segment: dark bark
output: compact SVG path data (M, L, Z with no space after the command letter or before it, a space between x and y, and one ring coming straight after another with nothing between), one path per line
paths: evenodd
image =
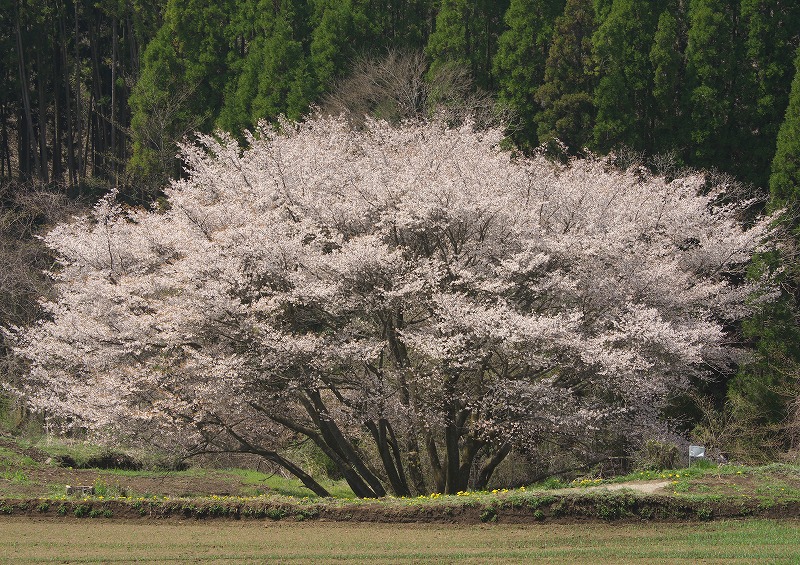
M445 494L455 494L463 489L460 485L459 477L460 465L460 455L459 444L460 434L455 422L451 420L445 427L446 468L445 487Z
M53 139L52 162L52 171L51 176L55 182L62 180L63 174L62 144L63 132L64 128L60 86L62 82L61 77L61 69L59 44L54 42L52 51L53 55L52 65L53 71L52 79L53 91Z
M435 492L444 493L446 484L445 475L440 459L435 441L431 432L426 432L426 446L432 470L435 486Z
M399 496L408 496L411 494L403 471L402 460L399 456L399 449L396 448L396 440L394 441L395 447L391 445L392 441L389 437L388 432L391 429L385 419L381 419L377 424L372 421L366 422L366 426L370 431L375 441L377 449L387 475L388 480L394 493Z
M253 445L230 428L227 428L228 433L239 443L241 447L237 452L257 454L283 467L303 482L306 487L319 496L325 497L329 497L330 493L315 480L298 466L274 451L261 448Z
M251 406L264 413L267 417L291 430L301 434L312 440L333 462L356 496L360 498L373 498L377 496L337 449L333 448L317 430L309 428L290 419L268 411L251 402ZM312 415L312 419L319 430L316 418ZM313 410L311 406L306 406L306 410Z
M36 51L37 65L38 69L37 78L38 104L39 162L40 166L39 177L45 183L49 182L48 165L47 122L46 83L46 75L42 58L43 43L43 38L40 37Z
M30 85L25 61L24 50L20 20L20 16L17 12L15 23L15 29L18 60L18 67L22 100L22 104L24 127L24 131L21 136L22 142L19 147L21 163L25 162L29 166L23 169L24 173L30 174L32 172L30 165L33 160L33 169L39 173L40 167L38 152L32 149L31 145L36 138L34 133L32 111L30 99Z
M89 22L89 39L91 58L92 80L92 118L91 122L92 132L92 144L91 159L93 164L92 171L93 175L98 176L108 177L105 159L107 151L109 147L107 115L105 109L101 65L100 61L101 57L98 34L99 20L99 15Z
M79 186L86 173L85 165L86 160L82 153L83 127L82 108L80 66L79 32L79 23L78 2L75 2L74 7L75 30L74 41L75 60L74 77L75 89L76 111L76 153L76 160L77 175L76 182Z
M380 497L385 496L386 492L381 482L365 464L361 455L355 450L350 442L343 435L335 422L330 417L319 392L315 390L307 390L307 395L313 406L315 414L311 416L316 418L316 422L327 444L341 454L342 458L351 464L361 477L369 486L374 496Z
M402 458L398 442L391 424L388 420L382 420L386 435L388 444L391 448L394 459L396 462L399 476L402 484L405 488L406 496L411 494L409 489L402 462Z
M7 106L4 104L0 106L0 121L2 124L2 128L0 134L0 162L0 176L4 181L6 178L10 179L12 175L11 162L11 155L8 130L8 115Z
M118 160L119 156L117 152L117 87L116 89L118 54L118 23L117 18L112 18L112 54L111 77L111 108L110 127L111 131L110 136L114 185L118 186Z
M64 13L59 14L59 50L60 54L62 78L64 90L65 108L67 153L68 185L71 187L75 186L77 179L74 132L75 125L72 114L71 88L69 79L68 46L66 39L66 34L64 18Z
M490 457L484 464L480 470L475 487L478 490L485 490L489 480L499 464L504 460L511 451L512 447L510 444L504 444L501 448Z

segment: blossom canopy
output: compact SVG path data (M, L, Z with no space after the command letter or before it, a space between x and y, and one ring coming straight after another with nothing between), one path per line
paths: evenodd
M742 276L749 261L769 236L768 218L741 225L742 204L725 197L723 186L708 191L700 174L667 181L637 169L620 172L603 159L577 159L562 165L501 150L502 133L424 123L393 127L375 120L354 131L338 118L315 118L248 136L246 149L222 134L183 147L186 177L165 189L168 204L155 210L126 209L109 196L96 207L93 215L55 228L45 239L59 256L58 301L48 305L51 319L16 334L19 349L33 365L23 391L32 404L60 421L77 423L101 435L164 442L192 451L215 450L254 452L292 471L320 495L326 491L282 448L296 437L308 438L321 449L359 497L483 488L500 462L513 450L532 455L547 441L599 449L597 439L653 416L665 398L729 362L732 351L725 327L748 313L747 301L766 290Z

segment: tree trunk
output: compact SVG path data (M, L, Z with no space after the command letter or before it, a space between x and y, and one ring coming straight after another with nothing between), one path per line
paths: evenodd
M52 171L51 176L54 181L61 181L63 177L62 142L64 128L60 86L62 83L61 77L62 71L61 65L60 46L58 42L54 41L52 52L53 56L52 66L53 70L52 79L53 89L53 128Z
M74 132L74 123L72 113L71 88L69 81L69 65L67 53L68 47L66 37L64 18L64 13L59 13L59 47L61 59L61 67L65 100L65 117L66 121L67 153L68 185L70 188L74 187L77 181L75 155Z
M435 486L435 492L442 493L445 491L446 482L445 475L440 459L435 441L431 432L427 430L426 435L426 447L429 457L432 469Z
M37 78L38 104L39 155L40 171L40 179L45 183L49 183L48 164L47 131L47 107L45 95L46 89L45 83L46 77L42 60L43 38L41 38L36 50L37 64L38 69Z
M511 452L512 446L507 443L502 446L488 461L486 461L479 472L478 478L475 487L478 490L483 490L487 487L489 479L498 466L507 456Z
M230 427L226 426L227 431L240 445L240 452L257 454L283 467L303 482L303 484L318 496L329 497L330 493L315 480L298 466L274 451L262 449L253 445L242 436L237 433Z
M86 161L82 153L83 139L83 121L82 106L81 83L80 69L79 34L79 25L78 2L75 2L74 7L75 32L74 36L75 64L75 75L74 79L75 85L76 115L76 140L77 150L76 154L77 160L76 164L77 168L77 178L76 180L79 187L86 173L85 165Z
M117 78L118 40L118 21L115 16L112 20L112 55L111 78L111 116L110 120L111 138L111 164L113 171L114 186L118 187L119 158L117 144L117 136L118 132L117 123L118 116L116 110L117 105L116 82Z
M331 448L335 450L356 470L358 474L369 486L374 496L380 497L385 496L386 492L380 481L367 467L362 459L361 455L357 453L349 441L345 438L336 424L329 416L318 390L307 390L307 395L313 406L314 412L311 416L315 418L324 440Z
M39 156L37 151L31 147L36 137L34 133L31 104L30 99L30 86L26 70L19 12L16 16L15 27L16 38L18 57L18 66L23 106L23 119L25 123L25 132L22 136L23 142L20 147L20 162L23 163L23 151L25 156L24 161L28 163L26 170L27 174L31 172L30 164L32 159L34 164L33 169L39 172L40 168Z
M8 131L8 119L7 108L5 104L1 104L0 107L0 121L2 121L2 129L0 135L0 165L0 179L4 180L8 179L10 180L12 176L11 163L11 158Z
M370 431L375 441L377 449L387 475L390 484L395 494L399 496L407 496L411 495L403 470L402 464L396 444L396 439L393 443L389 436L390 427L386 419L380 419L377 424L371 421L366 422L366 426ZM394 448L391 446L394 442Z
M451 420L445 427L445 436L446 458L445 468L446 472L445 481L445 494L455 494L463 489L460 484L459 478L460 464L460 460L459 439L460 435L455 422Z

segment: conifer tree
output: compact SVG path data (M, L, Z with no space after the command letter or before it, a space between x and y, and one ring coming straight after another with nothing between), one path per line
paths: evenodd
M226 93L225 105L220 115L219 124L223 129L235 133L252 128L259 119L273 119L282 114L292 119L298 119L307 109L313 98L313 83L310 76L302 42L296 35L294 29L303 25L297 16L304 14L293 5L300 2L284 2L274 10L259 10L254 14L257 20L252 39L247 46L247 52L240 62L238 75Z
M539 109L535 99L535 93L542 83L555 20L563 11L565 0L512 0L505 16L505 22L508 28L499 38L498 52L494 60L494 69L499 85L499 95L502 101L512 108L519 123L514 134L517 143L521 145L538 145L535 116Z
M796 212L800 195L800 48L797 49L795 61L795 74L790 93L788 107L777 137L777 148L772 164L772 172L770 178L770 193L773 207L789 207ZM796 218L795 223L800 223Z
M653 149L651 123L653 111L652 88L653 75L649 58L657 17L650 0L614 0L606 18L602 21L592 40L600 77L594 96L597 115L594 131L594 146L604 152L622 145L649 152Z
M428 41L426 52L431 60L431 72L435 73L442 65L453 64L471 69L470 53L471 49L468 33L467 22L471 15L471 0L442 0L436 19L435 29Z
M537 91L535 97L542 109L536 118L538 135L541 143L558 138L574 151L579 151L588 145L592 137L595 112L593 101L594 82L592 52L592 35L596 29L593 0L567 0L564 13L555 20L553 41L548 54L543 85Z
M669 8L660 15L652 47L649 56L653 71L653 95L654 112L652 121L653 153L666 152L675 149L685 142L681 138L681 91L684 71L683 60L684 43L679 20Z
M690 0L688 17L689 23L686 59L687 89L686 93L688 109L690 148L687 156L690 164L706 168L716 167L725 169L730 161L733 141L734 100L736 85L736 70L733 62L741 51L741 45L735 41L735 24L738 0Z
M780 0L741 0L740 33L744 46L742 56L737 59L737 68L742 80L738 89L736 114L738 127L731 171L742 179L764 188L768 185L770 163L775 153L775 147L778 131L782 123L794 72L794 54L800 40L800 3Z
M430 77L434 77L442 68L450 65L468 69L478 87L486 89L494 89L494 78L492 72L492 62L497 46L498 37L503 28L503 19L509 0L492 1L488 0L442 0L435 22L435 28L429 38L426 48L426 53L431 60Z
M131 95L133 154L129 166L135 175L154 190L165 182L167 177L176 173L176 142L193 130L208 131L212 129L223 101L223 92L230 77L228 67L231 48L228 35L231 16L234 12L233 0L170 0L166 7L163 24L144 52L141 73Z
M310 48L310 67L315 83L315 90L317 94L324 92L332 85L335 79L345 73L348 66L356 56L366 50L379 48L382 44L380 40L381 31L378 27L378 22L371 18L368 9L370 3L366 0L311 0L313 11L310 17L312 26Z

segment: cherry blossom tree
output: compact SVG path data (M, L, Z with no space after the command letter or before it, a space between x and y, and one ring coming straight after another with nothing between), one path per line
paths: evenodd
M768 217L744 225L738 220L745 205L725 197L725 187L707 188L701 175L667 181L640 170L619 171L602 159L575 160L563 166L538 157L524 158L500 149L501 133L423 123L394 128L380 121L353 132L342 119L314 118L303 123L261 128L244 149L222 133L182 147L187 177L166 188L167 204L153 211L124 208L110 196L91 215L57 227L45 239L61 260L55 274L59 299L46 305L50 319L11 334L32 368L22 392L34 406L55 419L116 440L169 441L176 449L256 453L290 471L320 496L328 493L282 448L299 437L314 443L330 458L358 497L456 491L485 487L495 468L513 450L534 452L547 437L583 443L654 416L664 399L729 363L735 351L725 328L749 312L749 303L769 296L767 284L746 282L743 269L769 237Z

